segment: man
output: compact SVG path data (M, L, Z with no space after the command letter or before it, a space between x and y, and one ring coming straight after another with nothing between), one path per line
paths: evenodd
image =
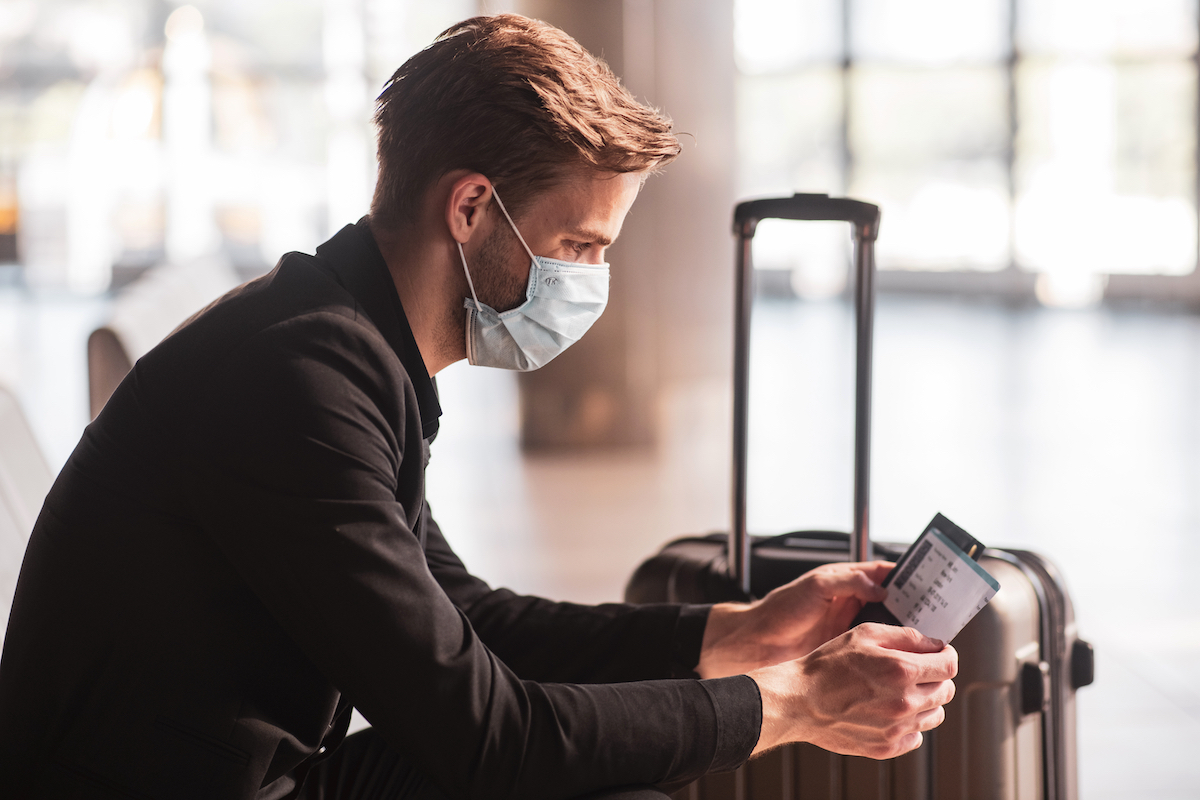
M646 176L679 153L666 120L633 100L605 67L559 30L507 14L461 22L398 70L378 102L380 179L370 215L308 255L287 254L272 273L231 293L184 325L139 362L86 433L46 501L28 548L0 666L0 783L7 796L26 798L230 798L663 797L647 784L679 784L785 742L810 741L840 752L887 758L917 746L953 694L954 651L911 630L868 625L843 633L862 601L881 599L885 562L823 568L749 605L583 607L496 591L469 574L445 542L424 500L423 474L440 412L431 376L458 359L516 369L536 368L580 336L605 305L609 270L602 260ZM360 709L373 727L343 740L352 707Z

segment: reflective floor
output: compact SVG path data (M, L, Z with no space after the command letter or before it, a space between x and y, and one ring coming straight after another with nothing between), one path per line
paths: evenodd
M875 539L910 541L939 510L989 544L1026 547L1046 553L1062 568L1072 589L1080 630L1097 647L1097 683L1078 693L1081 797L1085 800L1200 799L1200 611L1190 588L1200 557L1200 316L1132 309L1061 311L942 299L883 297L877 319L872 529ZM721 383L676 391L662 400L662 440L656 452L522 457L516 446L516 386L511 374L457 364L438 376L446 415L429 470L429 498L446 534L472 569L497 585L588 603L618 599L633 566L670 537L728 527L729 413L728 389ZM852 331L847 307L835 302L766 301L756 311L750 511L754 531L849 525L852 375L849 370ZM0 381L16 389L54 468L64 461L87 418L83 341L105 312L105 300L29 299L14 289L0 289Z

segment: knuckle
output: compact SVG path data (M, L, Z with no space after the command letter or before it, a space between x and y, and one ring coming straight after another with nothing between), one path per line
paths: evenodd
M866 622L853 629L859 632L864 638L875 639L879 639L889 626L874 622Z
M895 747L895 741L887 731L878 731L867 738L858 740L857 746L863 756L875 759L884 759L890 757Z
M893 659L891 663L890 676L894 681L903 685L914 684L918 678L919 672L916 666L903 659Z
M869 757L878 760L884 760L893 757L898 747L893 744L881 744L870 747Z
M890 711L891 715L898 719L906 719L914 714L919 710L915 701L906 694L894 698L890 704Z
M912 644L915 645L922 641L924 637L921 633L914 628L905 626L899 629L901 635Z
M937 707L930 711L922 717L918 725L918 729L922 731L930 730L939 726L945 720L945 712L941 707Z
M881 758L891 758L913 749L921 743L921 732L908 727L897 726L887 732L886 744L881 747L885 754Z

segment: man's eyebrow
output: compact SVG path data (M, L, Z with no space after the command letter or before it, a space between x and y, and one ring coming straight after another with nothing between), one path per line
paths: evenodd
M568 231L567 234L572 237L577 239L604 247L609 247L612 243L612 239L605 235L596 231L583 228L576 228Z

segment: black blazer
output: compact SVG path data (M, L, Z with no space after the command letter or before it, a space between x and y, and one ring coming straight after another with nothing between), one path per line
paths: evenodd
M195 317L142 358L83 437L50 492L26 552L0 667L0 792L7 797L161 798L167 800L283 797L294 792L308 764L339 742L355 705L381 734L454 797L566 797L606 785L679 779L741 764L757 740L761 714L756 686L746 677L701 682L687 677L696 662L707 609L670 606L577 606L495 591L466 571L433 522L424 498L424 471L441 410L387 270L365 222L344 229L313 256L289 253L269 275L241 287Z

